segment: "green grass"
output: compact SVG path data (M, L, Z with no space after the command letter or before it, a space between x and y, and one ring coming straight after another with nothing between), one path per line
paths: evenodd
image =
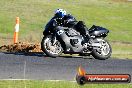
M112 49L113 53L112 51L112 57L126 59L132 59L132 44L123 43L115 42L113 43L112 41L111 45L113 50Z
M62 81L58 82L52 81L54 82L48 81L39 81L35 80L37 81L24 81L26 82L22 81L0 81L0 88L132 88L132 84L87 84L82 86L77 84L76 82Z
M0 3L0 37L1 43L0 41L0 46L4 44L13 43L13 39L12 41L14 31L15 19L18 15L20 18L20 24L19 41L37 42L41 42L43 29L46 24L53 15L54 14L54 10L58 8L62 8L66 10L66 11L74 16L78 20L83 20L86 24L90 28L93 24L102 26L109 29L110 31L109 35L107 38L110 42L115 41L128 42L132 43L132 37L131 39L132 33L132 3L130 2L123 2L120 0L115 0L119 2L115 2L114 0L27 0L1 0ZM119 46L115 46L111 48L113 48L114 52L123 52L122 48L118 47ZM123 46L123 48L127 49L131 52L132 48L130 47ZM131 55L130 58L132 58Z
M20 37L25 38L27 38L31 31L32 31L34 35L35 33L39 35L35 35L37 36L41 36L39 34L42 33L43 29L44 26L53 15L54 10L58 8L63 8L69 13L73 14L78 20L82 20L85 21L87 26L89 27L93 24L99 25L107 28L110 30L110 34L108 38L110 40L126 41L131 42L132 40L131 36L132 34L132 10L131 12L132 7L132 3L130 2L113 2L109 0L74 0L76 1L70 0L62 0L64 1L59 0L55 1L51 0L28 0L28 3L27 0L1 0L0 7L0 33L4 33L4 34L8 33L9 34L5 36L12 35L14 31L15 19L15 17L19 16L21 20L20 27ZM40 38L36 40L41 40L41 38ZM30 42L30 39L26 39L29 40Z

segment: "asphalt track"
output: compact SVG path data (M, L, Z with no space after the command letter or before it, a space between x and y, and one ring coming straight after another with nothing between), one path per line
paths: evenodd
M132 60L128 59L113 59L111 58L107 60L99 60L88 58L88 59L80 57L60 57L54 58L46 57L45 55L38 53L23 54L22 52L21 54L15 53L0 53L0 79L26 79L45 80L75 80L75 77L77 73L77 69L80 65L81 66L85 69L88 74L112 74L110 73L117 74L130 74L132 77Z

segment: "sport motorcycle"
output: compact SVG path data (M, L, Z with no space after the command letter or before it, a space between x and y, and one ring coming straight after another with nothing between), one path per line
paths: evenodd
M110 46L109 42L105 39L109 32L109 30L105 28L98 26L94 25L89 29L87 31L89 34L89 38L83 36L76 30L73 28L64 27L58 26L59 28L54 29L51 33L50 29L49 31L44 31L44 36L41 42L41 48L44 53L48 56L53 57L57 57L61 55L62 53L67 54L78 54L82 56L92 55L95 59L104 60L110 58L112 51L111 44ZM87 38L87 42L86 39Z

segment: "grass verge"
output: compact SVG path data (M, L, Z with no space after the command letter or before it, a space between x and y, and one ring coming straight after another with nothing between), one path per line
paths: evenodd
M110 43L112 47L112 57L117 58L128 59L132 59L132 44L130 43L114 42L110 42Z
M33 80L29 81L27 80L25 81L0 81L0 88L132 88L132 84L87 84L82 86L77 84L76 82L62 81L58 81L60 82L56 81L58 82L54 81L50 82L52 81L41 81Z
M47 22L50 20L54 13L54 10L58 8L62 8L66 10L68 14L69 13L71 14L78 20L83 20L89 28L93 25L93 24L102 26L109 29L110 31L110 35L108 36L109 40L115 41L114 40L131 42L132 40L131 36L132 34L132 18L132 10L131 12L132 7L132 3L125 0L78 0L56 0L58 1L50 0L28 0L28 3L27 0L1 0L0 7L0 34L6 34L1 37L13 36L15 21L15 17L18 16L20 17L20 37L29 41L32 40L40 40L40 32L42 36L42 33L43 29ZM28 37L32 36L31 37L31 38ZM34 37L37 36L39 37Z

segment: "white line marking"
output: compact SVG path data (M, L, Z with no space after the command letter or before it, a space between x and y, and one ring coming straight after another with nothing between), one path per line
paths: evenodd
M24 67L24 71L23 76L24 74L24 79L26 78L26 61L25 59ZM24 80L24 82L25 88L26 88L26 81Z
M31 80L36 80L34 79L0 79L0 81L17 81L22 80L26 80L30 81ZM42 80L45 81L55 82L68 81L68 80ZM69 82L77 82L75 81L71 81L69 80ZM39 81L39 80L38 79L38 81Z
M1 80L10 80L8 81L13 80L30 80L28 79L0 79Z

